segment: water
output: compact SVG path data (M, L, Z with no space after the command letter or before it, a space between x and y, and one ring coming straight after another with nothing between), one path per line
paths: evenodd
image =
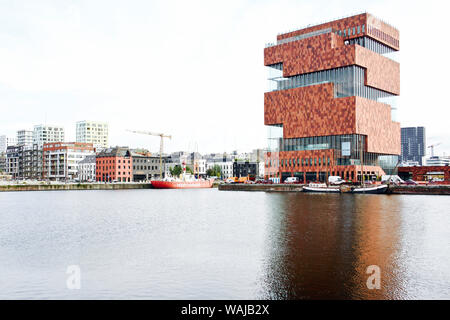
M26 192L0 193L0 299L303 299L450 299L450 196L393 195L358 195L243 192L227 192L214 189L197 190L140 190ZM366 268L376 264L381 270L381 290L368 290ZM78 265L81 270L81 289L68 290L66 283L69 276L66 272L69 265Z

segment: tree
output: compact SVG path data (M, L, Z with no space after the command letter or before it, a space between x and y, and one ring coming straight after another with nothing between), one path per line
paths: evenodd
M183 170L182 169L180 165L176 165L168 170L170 171L170 172L173 177L180 176Z
M218 165L214 165L213 167L207 170L206 174L211 177L211 176L215 176L220 178L222 175L221 167Z

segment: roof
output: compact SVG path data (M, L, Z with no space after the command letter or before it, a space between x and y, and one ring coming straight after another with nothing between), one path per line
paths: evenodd
M130 157L131 155L131 153L128 147L116 147L112 148L107 148L103 150L99 153L98 152L97 157Z
M79 162L79 164L90 163L95 163L96 161L96 156L94 155L90 155L86 156L83 160Z

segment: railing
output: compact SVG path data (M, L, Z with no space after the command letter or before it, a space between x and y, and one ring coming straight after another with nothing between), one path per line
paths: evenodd
M312 37L323 34L330 33L332 32L337 33L337 30L334 29L330 27L328 28L327 28L307 33L279 40L277 43L268 43L266 44L266 48L287 43L304 39Z

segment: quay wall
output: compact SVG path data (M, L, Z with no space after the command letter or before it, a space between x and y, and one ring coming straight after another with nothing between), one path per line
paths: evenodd
M219 190L228 191L252 191L275 192L299 192L303 191L303 185L297 184L229 184L219 184ZM450 185L429 185L425 186L419 185L408 185L404 186L390 186L387 194L412 194L435 195L450 195Z
M218 188L219 190L230 191L248 191L281 192L303 192L303 186L298 184L220 184Z
M394 186L389 188L389 193L394 194L419 194L428 195L432 194L437 195L450 195L450 185L406 185L404 186Z
M24 184L4 185L0 185L0 192L28 191L58 191L77 190L111 190L134 189L148 189L152 188L151 184L147 183L125 183L121 184L99 183L93 183L91 184L42 184L30 185Z

